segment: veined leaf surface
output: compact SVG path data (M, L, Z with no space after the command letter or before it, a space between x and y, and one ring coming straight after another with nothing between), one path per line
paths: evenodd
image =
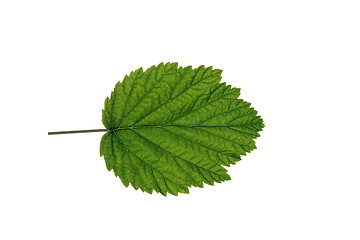
M175 195L179 193L188 193L191 186L202 187L204 183L211 185L231 179L224 166L229 166L240 160L240 156L245 154L256 148L254 140L264 126L263 121L249 103L239 99L240 89L221 83L221 70L201 66L195 69L190 66L186 67L178 67L177 63L162 63L144 71L140 68L126 76L123 81L116 84L110 98L106 98L103 112L102 121L107 130L102 138L100 146L100 155L104 157L107 169L114 172L126 187L130 184L135 188L150 193L154 190L164 195L168 193Z

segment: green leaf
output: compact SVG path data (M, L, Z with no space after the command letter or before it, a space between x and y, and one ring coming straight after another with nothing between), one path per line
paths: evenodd
M240 155L244 155L256 148L254 140L264 126L263 121L249 103L239 99L240 89L221 83L221 70L201 66L195 69L190 66L186 67L178 67L176 63L162 63L144 71L140 68L126 76L122 82L118 82L110 98L106 98L102 121L107 130L102 138L100 148L100 155L104 157L107 169L114 172L121 180L126 187L130 184L135 188L150 193L154 190L164 196L168 193L175 195L179 193L188 193L191 186L202 187L204 183L211 185L231 179L224 166L229 166L240 160Z

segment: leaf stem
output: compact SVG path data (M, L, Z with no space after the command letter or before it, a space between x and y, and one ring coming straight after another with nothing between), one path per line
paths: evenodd
M105 132L109 130L105 129L92 129L90 130L80 130L64 131L52 132L48 132L48 135L53 135L64 134L81 133L99 132Z

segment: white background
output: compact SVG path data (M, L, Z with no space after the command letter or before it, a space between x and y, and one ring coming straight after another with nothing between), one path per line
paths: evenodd
M359 1L208 1L5 1L0 2L0 78L1 129L0 186L0 239L245 239L360 239L360 181L359 130L360 30L360 12ZM252 103L267 124L257 142L258 148L229 170L232 180L203 188L190 188L190 194L164 197L158 194L151 195L123 186L120 180L107 170L99 152L100 133L48 136L47 131L102 128L101 111L105 99L118 81L131 71L141 67L146 68L164 61L176 61L182 66L192 65L196 67L202 65L223 69L223 81L242 89L242 98Z

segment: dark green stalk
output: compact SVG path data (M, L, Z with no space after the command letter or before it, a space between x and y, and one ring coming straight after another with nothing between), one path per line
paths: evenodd
M91 130L80 130L66 131L50 132L48 132L48 135L52 135L65 134L80 133L98 132L105 132L109 130L105 129L93 129Z

